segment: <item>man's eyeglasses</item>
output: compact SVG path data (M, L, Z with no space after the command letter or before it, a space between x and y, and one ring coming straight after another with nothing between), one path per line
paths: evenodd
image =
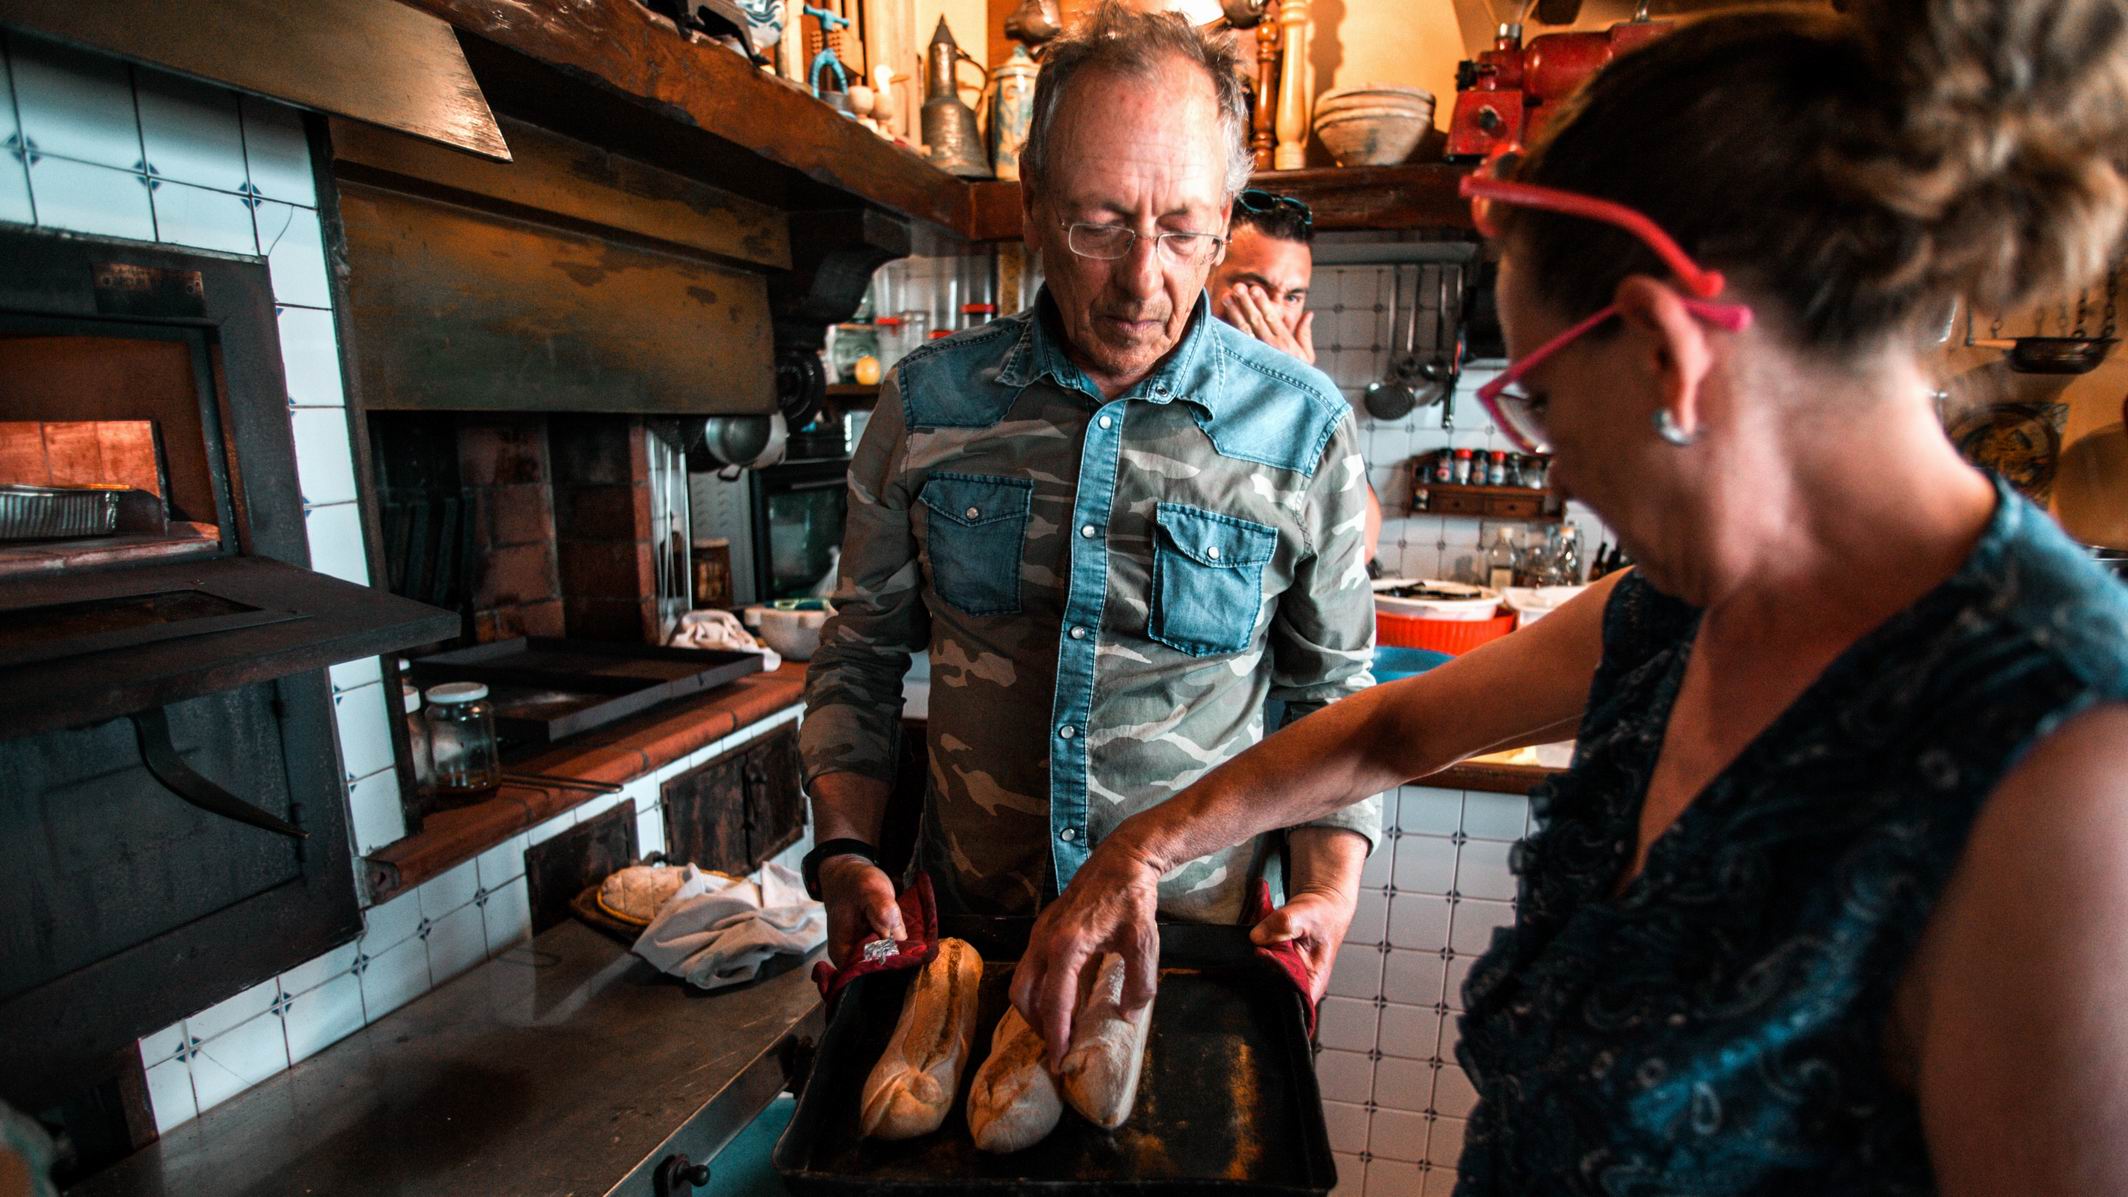
M1067 234L1067 246L1075 255L1096 260L1117 260L1131 255L1141 237L1154 237L1159 256L1174 265L1197 265L1223 249L1227 242L1225 237L1210 233L1173 231L1142 235L1126 225L1076 222L1062 225Z
M1280 195L1256 188L1242 190L1235 198L1235 205L1242 210L1256 215L1267 215L1285 208L1297 213L1303 230L1312 230L1313 220L1312 211L1307 204L1291 196Z
M1520 161L1520 146L1510 146L1494 153L1479 170L1461 179L1458 193L1470 200L1473 222L1487 238L1498 235L1493 210L1496 205L1530 207L1607 223L1628 232L1645 244L1676 276L1690 296L1683 303L1694 316L1728 332L1740 332L1751 326L1753 314L1748 305L1712 301L1726 286L1722 274L1698 265L1672 238L1644 214L1622 204L1574 192L1512 181L1510 177ZM1523 383L1531 371L1619 312L1613 303L1563 331L1518 360L1476 392L1481 403L1496 424L1524 453L1548 452L1542 401L1529 393Z

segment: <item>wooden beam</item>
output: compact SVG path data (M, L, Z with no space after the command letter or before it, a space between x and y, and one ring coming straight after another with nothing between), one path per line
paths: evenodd
M1310 205L1318 231L1470 230L1468 204L1456 195L1457 182L1468 168L1440 163L1423 163L1384 167L1355 167L1259 172L1251 180L1253 186L1295 197ZM977 242L1009 241L1021 237L1021 202L1018 182L984 181L972 185L969 240Z
M456 27L463 35L478 38L616 94L643 108L645 123L678 122L815 181L893 211L961 233L969 223L966 185L909 151L897 148L812 98L809 93L761 71L727 47L684 40L671 25L632 0L580 0L564 5L515 0L406 0Z

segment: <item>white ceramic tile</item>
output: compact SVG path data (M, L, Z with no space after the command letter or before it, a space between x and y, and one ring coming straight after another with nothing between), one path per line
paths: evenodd
M1429 1106L1432 1096L1434 1066L1425 1059L1385 1057L1376 1065L1373 1101L1380 1107L1422 1114ZM1424 1148L1423 1134L1419 1142L1412 1145L1412 1154L1403 1158L1418 1159Z
M527 846L540 844L577 825L574 811L565 811L533 827L527 834Z
M1460 1039L1460 1014L1452 1012L1440 1016L1440 1042L1437 1052L1437 1058L1450 1063L1458 1062L1457 1049Z
M529 938L531 934L528 883L520 877L486 893L480 904L486 949L491 956Z
M1376 843L1364 862L1359 884L1364 889L1382 889L1390 884L1393 871L1394 843L1385 836ZM1387 816L1395 810L1393 794L1385 803L1385 824L1388 820Z
M583 802L571 809L576 824L581 825L609 812L623 800L623 795L598 795Z
M433 922L427 928L426 941L432 980L439 985L484 961L487 955L482 909L469 903Z
M332 305L325 267L321 227L313 209L262 200L254 211L260 253L268 258L274 297L277 302L325 309Z
M1464 986L1471 968L1478 956L1463 955L1449 961L1445 973L1443 1001L1451 1010L1460 1011L1464 1009L1463 994Z
M1461 1118L1439 1117L1432 1123L1427 1147L1426 1160L1437 1168L1453 1168L1460 1162L1467 1124L1466 1120Z
M0 221L29 224L35 221L31 203L25 156L21 151L19 131L16 120L11 75L5 54L0 52L0 152L0 187Z
M419 938L409 938L368 961L360 975L365 1020L372 1023L427 991L431 985L426 944Z
M309 150L300 112L287 106L248 96L242 100L243 124L252 185L266 198L312 207L317 203Z
M1367 1150L1369 1115L1364 1105L1325 1100L1322 1105L1331 1147L1335 1151L1356 1153Z
M257 253L251 211L241 196L169 181L158 181L152 190L157 236L162 243L247 255Z
M269 1009L278 995L278 978L269 978L186 1019L186 1031L193 1039L210 1040Z
M1451 835L1460 829L1463 791L1419 785L1407 785L1400 788L1399 803L1399 827L1403 832L1439 835Z
M303 1061L360 1029L365 1023L360 977L350 972L343 972L320 985L290 999L282 1016L291 1063Z
M1333 964L1327 992L1337 996L1370 999L1381 993L1383 953L1374 945L1356 945L1349 942L1340 948Z
M312 567L315 571L362 585L369 585L365 545L360 524L359 510L355 504L346 503L326 507L306 508L304 514Z
M1381 993L1388 1001L1429 1007L1442 1000L1445 974L1448 964L1437 950L1397 950L1391 952L1385 967Z
M1509 867L1509 854L1514 846L1508 842L1470 840L1463 844L1458 854L1456 876L1456 890L1462 897L1510 901L1516 897L1516 879Z
M142 157L140 132L127 65L112 57L86 53L30 37L13 37L9 42L13 81L22 133L36 152L127 170L138 170Z
M364 685L377 684L381 679L381 665L378 657L360 657L352 660L333 664L328 670L332 687L336 692L351 690Z
M1393 947L1425 951L1437 949L1449 942L1449 905L1446 899L1428 895L1399 893L1391 902L1388 939Z
M1435 1168L1424 1174L1424 1185L1419 1197L1452 1197L1458 1182L1458 1172L1453 1169Z
M637 818L637 842L639 855L645 857L665 850L664 821L661 808L654 803L644 807L640 806ZM798 847L794 845L781 856L787 858ZM785 867L789 867L788 859L784 859Z
M1381 1010L1378 1038L1379 1048L1385 1055L1411 1060L1433 1059L1437 1047L1440 1017L1429 1004L1425 1006L1408 1005L1393 1000Z
M1453 929L1449 943L1457 954L1475 956L1481 954L1491 946L1494 929L1513 925L1514 909L1508 902L1465 899L1456 904Z
M475 861L468 860L423 883L418 891L422 915L433 923L471 903L479 887Z
M198 1114L188 1061L171 1059L145 1069L150 1104L158 1135L166 1134Z
M296 406L341 406L346 402L332 312L324 310L283 306L277 309L281 348L289 402Z
M288 1068L288 1053L281 1019L270 1012L256 1016L205 1042L189 1062L199 1109L203 1112Z
M1330 1197L1364 1197L1365 1163L1357 1154L1333 1153L1333 1159L1336 1176L1336 1185L1332 1188Z
M142 138L152 173L162 178L233 193L242 192L248 179L236 95L224 89L151 69L136 69L136 87Z
M1467 1118L1476 1103L1476 1093L1463 1070L1459 1066L1449 1065L1441 1068L1436 1081L1432 1107L1437 1114L1448 1117Z
M290 419L296 453L300 493L306 505L323 505L353 501L357 497L346 409L338 407L292 408Z
M1376 1048L1377 1011L1371 1002L1327 996L1318 1007L1318 1040L1325 1049L1360 1052L1370 1052Z
M348 799L357 853L364 854L374 852L405 837L407 830L397 775L393 770L385 769L348 784Z
M1407 892L1446 895L1454 885L1456 879L1457 851L1453 840L1442 836L1406 834L1395 842L1394 884L1400 896Z
M1347 932L1345 943L1357 945L1379 945L1384 939L1389 900L1381 891L1360 890L1358 894L1353 920Z
M1414 1163L1386 1158L1373 1158L1366 1165L1365 1197L1421 1197L1424 1178Z
M1478 839L1512 841L1521 839L1525 833L1529 800L1523 796L1472 790L1466 792L1462 828L1467 836Z
M421 919L418 891L397 895L387 902L369 907L364 913L365 931L358 943L361 956L373 959L401 943L414 937Z
M137 1045L144 1067L150 1067L179 1055L188 1044L185 1023L181 1020L139 1040Z
M30 166L30 182L40 226L104 236L153 241L155 228L146 178L139 175L55 157L41 157Z
M1376 1157L1376 1162L1386 1160L1416 1163L1424 1157L1427 1139L1427 1126L1423 1112L1379 1107L1373 1114L1367 1149ZM1414 1190L1418 1182L1417 1170L1411 1170L1411 1182Z
M1364 1103L1372 1099L1374 1062L1362 1052L1325 1049L1316 1056L1315 1066L1319 1089L1326 1101Z
M280 987L284 994L299 995L347 972L352 966L359 951L357 941L350 941L280 974Z
M393 714L385 704L383 687L379 684L333 695L335 719L341 752L342 765L348 779L362 778L394 766L389 722Z
M521 832L480 854L475 860L478 884L487 890L494 891L513 878L522 877L525 872L524 854L529 838Z

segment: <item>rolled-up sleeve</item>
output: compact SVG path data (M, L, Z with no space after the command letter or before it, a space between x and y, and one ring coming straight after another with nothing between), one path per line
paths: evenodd
M800 748L806 785L828 773L849 772L892 783L905 676L912 654L927 646L930 628L909 512L909 490L904 476L905 428L897 371L886 380L873 415L851 460L844 538L833 615L823 627L820 644L808 666Z
M1374 602L1365 563L1366 474L1354 420L1349 412L1341 415L1308 488L1302 514L1309 551L1298 564L1291 588L1282 595L1268 635L1273 667L1270 698L1285 702L1286 724L1372 685L1371 665L1375 639ZM1374 846L1381 831L1381 802L1377 795L1307 825L1357 830Z

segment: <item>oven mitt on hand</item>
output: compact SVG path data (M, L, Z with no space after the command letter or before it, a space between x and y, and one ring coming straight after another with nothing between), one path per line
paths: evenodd
M935 895L927 874L919 870L912 883L905 887L897 899L903 918L903 926L909 937L897 945L892 940L875 940L865 945L858 957L839 971L826 960L815 963L813 976L825 1000L831 1005L843 987L857 977L871 973L923 966L936 954L939 937Z
M1302 998L1306 1015L1306 1028L1311 1040L1316 1030L1317 1006L1313 991L1313 974L1295 942L1287 941L1270 945L1256 945L1254 949L1257 955L1269 962L1279 974L1291 983ZM1268 881L1258 879L1246 914L1245 925L1252 928L1269 916L1275 910Z

